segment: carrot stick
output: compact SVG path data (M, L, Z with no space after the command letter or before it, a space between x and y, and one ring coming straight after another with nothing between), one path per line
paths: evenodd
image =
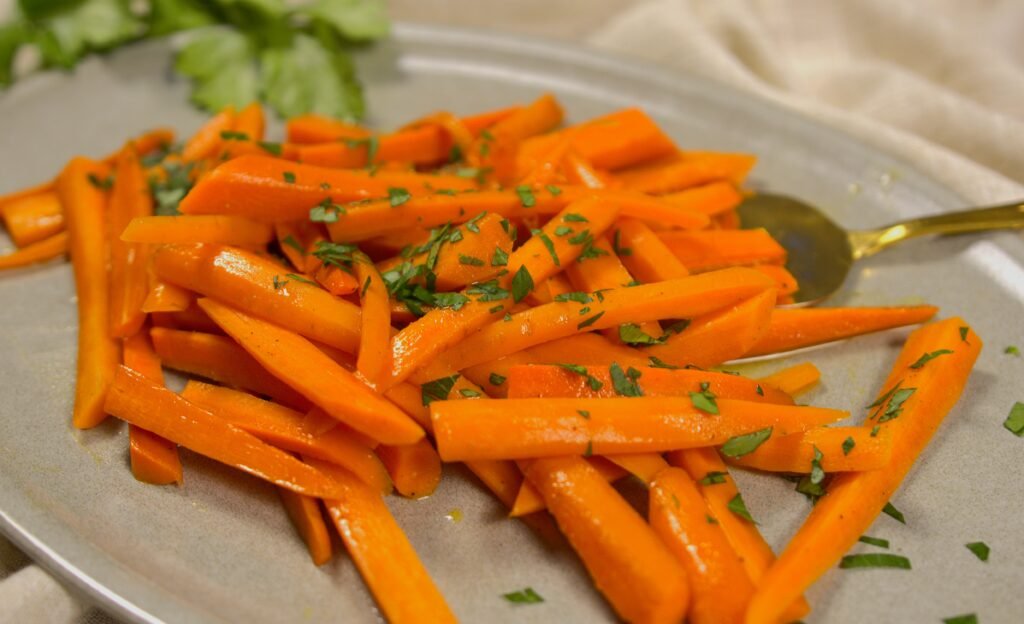
M50 237L28 245L11 253L0 255L0 270L18 268L53 259L65 255L69 250L69 233L61 232Z
M370 136L370 131L359 125L315 114L306 114L288 119L286 123L286 142L303 145L336 142L346 139L358 139Z
M333 550L329 534L317 499L292 492L284 488L278 487L277 491L284 507L293 524L306 545L314 564L318 566L325 564L332 558Z
M208 243L228 245L251 246L263 245L274 238L273 226L242 217L218 215L201 215L199 216L169 216L137 217L131 221L120 235L120 239L127 242L163 244L172 243Z
M740 558L749 577L757 585L775 559L774 554L754 523L733 512L729 504L740 494L735 483L717 450L709 448L669 452L666 457L670 464L684 469L696 483L709 514L717 520L732 547ZM781 621L790 622L801 619L811 608L801 595L787 607L786 615Z
M153 208L149 188L137 156L132 148L126 147L118 157L114 183L109 205L108 228L110 260L110 314L109 325L112 336L119 337L130 336L138 331L145 319L142 307L148 293L148 281L147 272L149 249L144 245L122 240L120 236L126 225L135 218L151 215Z
M253 102L248 105L238 112L233 124L232 130L247 137L249 141L257 142L263 140L265 127L265 119L262 107L258 102Z
M349 469L368 484L384 493L391 492L391 481L384 466L371 449L357 439L346 426L336 426L317 434L307 427L305 415L290 409L239 391L190 380L181 395L190 402L210 412L267 443L285 450L321 459Z
M354 375L336 363L306 339L295 333L250 316L210 299L201 299L198 304L219 325L272 374L283 381L338 420L384 444L413 444L424 436L423 430L403 412L376 393Z
M657 163L647 166L617 172L617 176L627 188L647 193L658 194L670 193L723 180L739 183L743 180L756 161L755 157L745 154L707 152L683 154L665 163Z
M194 299L192 299L185 310L174 312L154 312L150 315L153 326L170 329L199 332L223 336L224 334L216 324L199 308Z
M618 232L620 248L628 249L629 253L621 255L622 262L633 275L642 282L647 283L688 276L689 272L670 250L645 223L636 219L621 219L616 225L614 232Z
M638 513L588 464L580 458L565 457L535 460L524 472L532 484L538 488L559 526L583 562L598 588L623 620L637 622L680 622L688 606L689 591L685 572Z
M356 276L360 287L360 299L362 307L360 343L358 352L357 369L362 376L374 385L389 376L391 365L391 323L389 293L385 283L370 259L363 254L355 263Z
M497 181L504 183L510 183L519 177L516 171L516 157L520 143L527 138L544 133L558 126L564 117L564 112L556 99L550 94L545 94L533 102L517 110L491 127L488 133L481 133L470 147L466 157L469 163L475 166L493 170L492 174Z
M331 478L237 428L194 405L169 390L148 380L140 374L125 367L119 367L105 402L106 410L111 414L154 433L203 455L295 492L314 496L337 497L343 488Z
M767 332L761 339L746 355L754 356L778 353L907 325L922 323L932 318L938 309L932 306L920 306L879 308L849 308L779 309L773 313Z
M610 289L598 295L587 295L583 301L556 302L535 307L513 315L511 320L495 322L464 340L444 357L454 370L495 359L538 344L578 333L614 327L627 323L637 323L669 318L689 318L711 313L762 292L771 287L770 280L753 270L735 268L710 273L627 288Z
M650 489L648 520L655 533L684 566L691 589L691 599L686 621L694 624L742 623L744 611L754 592L754 585L717 519L707 514L705 504L694 482L686 472L677 468L667 468L654 479Z
M719 413L713 417L695 407L690 397L642 397L636 398L562 399L509 399L502 401L434 401L430 405L435 437L442 460L461 461L469 459L520 459L574 454L603 455L659 451L721 445L732 437L772 427L774 435L800 431L837 421L846 416L846 412L821 408L786 406L726 399L717 400Z
M746 622L753 624L777 622L784 607L797 595L833 566L868 528L899 486L915 461L959 398L982 346L982 341L963 320L955 317L921 327L909 337L880 393L880 407L867 421L892 432L892 459L884 469L839 474L829 484L827 494L819 499L804 523L762 580L747 613ZM903 392L900 405L894 405L895 393L890 391L898 385ZM919 365L922 356L929 353L942 355Z
M173 483L183 483L182 468L177 445L153 433L134 425L129 425L129 454L133 476L139 481L157 485L163 485ZM139 332L123 340L123 358L125 366L137 372L158 385L162 385L164 380L160 362L153 350L148 337L144 332Z
M679 207L703 213L710 217L716 217L732 211L741 203L743 196L731 182L713 182L708 184L660 196L664 201Z
M296 270L302 272L312 272L322 264L319 259L313 258L317 263L313 270L308 269L307 264L311 258L310 253L313 249L313 239L317 234L318 226L307 221L295 221L291 222L278 222L273 225L275 237L282 252Z
M7 209L13 204L21 201L27 198L46 193L54 192L56 187L56 179L14 191L5 195L0 195L0 218L3 218Z
M441 460L428 439L424 438L412 445L396 446L381 445L377 450L377 454L386 467L397 490L405 497L416 499L431 495L441 481Z
M821 376L820 370L811 362L806 362L788 367L760 379L760 382L766 386L774 387L792 396L803 392L817 384Z
M497 284L505 293L497 302L500 292L493 297L479 295L477 300L471 299L458 310L447 308L436 308L403 329L392 339L393 364L391 378L391 384L402 381L428 361L457 343L511 306L514 302L508 298L512 277L522 272L530 274L532 283L541 282L578 257L584 245L570 243L568 238L555 235L556 228L567 223L582 223L578 221L565 221L566 215L573 214L585 220L595 237L609 227L616 215L616 207L602 201L584 201L570 206L560 215L552 220L542 229L544 236L533 236L510 255L507 266L509 274L497 280ZM552 242L553 254L546 248L545 239ZM556 267L555 257L559 259Z
M509 513L509 517L522 517L546 510L546 504L538 489L528 480L524 480ZM626 476L629 472L615 463L602 457L594 456L585 459L607 483L612 483ZM529 462L520 462L522 466Z
M107 174L107 169L98 163L80 157L72 160L58 177L57 190L67 221L69 249L73 264L78 302L78 355L73 423L75 427L84 429L99 425L106 417L103 408L104 397L113 378L118 362L118 345L108 334L109 312L109 292L107 274L107 255L104 223L107 199L104 193L90 182L90 176L101 181Z
M228 385L271 397L282 404L302 410L308 409L310 402L300 394L269 373L251 356L231 339L220 335L153 327L150 332L155 351L163 364L169 368L196 375Z
M188 290L160 280L152 280L155 282L143 302L140 310L146 314L154 312L180 312L188 309L194 299Z
M223 142L221 136L222 132L230 131L236 117L234 108L229 106L208 120L184 145L181 156L184 161L193 162L212 157L219 152Z
M721 398L770 403L781 405L793 405L793 399L776 388L766 387L754 380L737 375L708 371L688 369L671 370L660 368L642 368L642 375L635 381L645 397L688 397L690 393L702 391L702 384L707 384L707 390L716 397ZM507 370L507 388L508 398L611 398L617 396L608 366L584 366L585 375L560 366L542 365L514 365Z
M287 269L257 254L235 248L206 245L166 245L154 252L154 267L159 278L208 296L220 298L283 327L351 353L356 351L359 339L360 313L357 306L332 296L321 288L287 277Z
M399 188L414 194L421 194L437 188L464 190L474 187L473 181L458 177L409 173L378 172L374 175L363 171L344 171L291 162L266 156L245 155L222 164L197 183L180 204L179 210L186 215L213 214L237 215L265 221L287 221L308 218L309 211L327 199L338 204L372 198L389 197L389 189Z
M64 230L64 215L58 198L55 192L44 192L34 195L30 195L5 205L0 209L0 213L12 241L20 248L50 237Z
M818 464L825 473L873 470L886 467L890 462L892 450L892 438L888 430L876 432L875 436L871 436L871 427L854 426L822 428L794 434L772 437L750 454L727 460L732 465L772 472L810 473L816 448L823 456Z
M776 299L775 289L769 289L727 308L698 317L679 333L669 336L666 343L649 347L645 352L673 365L694 365L702 368L720 365L724 362L744 356L765 334L770 324Z
M661 240L691 272L699 272L726 267L768 263L782 264L787 256L785 250L764 229L751 229L749 230L706 230L691 232L677 231L659 233Z
M313 276L315 281L331 294L337 297L342 297L356 292L360 290L360 283L357 278L346 270L340 267L331 265L324 264L317 268Z
M645 485L649 485L657 474L663 470L669 468L668 464L660 454L654 453L635 453L631 454L608 455L606 459L625 470L642 481Z
M618 204L623 215L661 223L667 227L694 229L706 227L709 221L705 215L689 210L682 210L660 199L632 192L568 187L555 187L557 194L546 187L524 191L502 190L416 196L395 207L390 200L371 201L346 207L346 212L338 215L338 221L327 225L332 239L341 242L359 241L406 229L411 222L423 227L434 227L450 223L462 223L483 211L512 219L552 215L564 210L571 204L588 199L597 199ZM586 223L568 223L576 235L587 228ZM524 205L523 195L532 198L533 206Z
M796 279L785 267L771 264L759 264L752 267L756 270L772 278L776 283L779 297L794 294L798 289L798 284Z
M672 153L676 147L645 112L636 108L628 108L573 126L561 131L532 138L523 142L518 158L518 169L522 173L533 168L537 160L565 135L572 134L569 146L597 168L615 170L631 166Z

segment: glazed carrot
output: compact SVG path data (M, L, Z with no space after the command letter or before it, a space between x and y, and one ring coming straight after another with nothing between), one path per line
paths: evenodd
M36 263L43 262L65 255L69 250L69 233L61 232L50 237L28 245L15 251L0 256L0 270L17 268L26 266Z
M386 467L397 490L405 497L416 499L431 495L441 481L441 460L428 439L424 438L412 445L396 446L381 445L377 450L377 454Z
M649 347L645 352L673 365L693 365L703 368L720 365L724 362L744 356L764 336L770 325L776 300L775 289L769 289L727 308L695 318L684 330L668 337L665 343Z
M469 459L520 459L574 454L603 455L659 451L720 445L732 437L771 427L775 435L800 431L834 422L846 416L846 412L821 408L786 406L726 399L717 400L719 413L713 417L695 407L689 397L641 397L635 398L563 399L509 399L501 401L434 401L430 405L435 437L442 460L461 461Z
M447 308L434 309L399 332L392 340L393 365L391 383L402 381L428 361L457 343L498 315L513 303L506 293L500 302L471 300L458 310ZM544 237L534 235L510 255L507 267L510 274L498 279L498 285L507 292L513 276L523 271L531 276L532 283L538 283L557 272L559 268L575 260L582 251L583 245L570 243L566 237L559 237L554 233L556 228L567 223L580 223L564 220L567 214L577 215L588 223L592 233L596 236L610 226L617 213L616 207L604 202L591 200L573 204L543 227ZM552 241L553 254L548 252L544 239ZM557 256L559 267L554 264Z
M371 132L362 126L315 114L306 114L288 119L286 123L286 142L303 145L311 144L335 142L345 139L358 139L370 136Z
M625 470L642 481L645 485L649 485L657 474L668 467L668 464L660 454L654 453L636 453L630 454L608 455L606 459Z
M932 306L923 306L876 308L819 308L779 309L773 312L767 332L745 355L753 356L782 352L852 337L868 333L925 322L935 315L938 309Z
M193 162L205 159L213 156L220 151L223 141L220 133L230 131L236 117L234 107L228 106L205 123L185 144L182 150L182 159L187 162Z
M200 332L208 334L224 335L218 326L198 306L193 298L186 309L174 312L152 312L150 316L153 326L158 327L177 330Z
M796 278L783 266L768 264L760 264L752 266L754 269L772 278L776 282L778 294L780 297L793 294L798 290L798 284Z
M210 243L227 245L252 246L263 245L274 238L273 226L238 216L212 215L200 215L198 216L162 216L138 217L132 220L120 235L120 239L127 242L163 244L174 243Z
M413 222L422 227L435 227L450 223L461 223L482 212L486 212L513 219L551 215L560 212L573 203L594 198L618 204L623 215L662 223L667 227L693 229L706 227L709 221L705 215L692 211L679 209L660 199L637 193L612 190L597 190L569 186L557 188L557 194L545 187L518 192L514 190L488 190L470 193L442 194L415 196L397 206L386 200L373 201L347 206L345 214L339 214L337 221L327 226L333 240L345 242L359 241L405 229ZM576 234L587 228L586 223L569 223ZM524 197L532 198L533 205L524 205Z
M129 425L129 454L133 476L138 480L147 483L159 485L182 482L182 467L176 444L135 425ZM160 362L154 352L147 335L143 332L138 332L123 341L123 359L125 366L137 372L158 385L162 385L164 381Z
M473 181L455 176L384 172L347 171L291 162L267 156L245 155L222 164L197 183L179 205L179 210L186 215L211 214L237 215L265 221L287 221L308 218L310 209L329 199L338 204L372 198L389 197L389 189L401 189L413 194L427 193L430 189L445 188L464 190L475 187Z
M642 375L635 381L644 396L687 397L693 392L702 392L702 384L707 384L707 390L719 398L770 403L781 405L793 405L793 399L780 390L760 384L756 381L737 375L692 369L671 370L662 368L642 368ZM508 398L611 398L617 396L608 366L583 366L586 376L561 366L541 365L515 365L506 370ZM575 359L575 354L567 351L566 358ZM594 389L592 380L597 380L600 386Z
M357 363L357 369L362 376L373 384L384 379L390 374L391 364L391 323L389 293L385 283L370 259L362 254L354 264L357 280L360 285L361 321L361 329Z
M0 209L0 213L12 241L20 248L50 237L65 229L63 212L58 198L55 192L50 191L24 197L6 204Z
M709 152L701 153L692 152L672 158L666 163L659 163L617 172L617 176L628 189L655 194L669 193L724 180L728 180L737 183L741 182L757 160L752 155Z
M628 108L605 115L561 131L532 138L523 142L517 160L520 173L533 168L537 160L560 139L572 132L571 147L597 168L613 170L631 166L672 153L675 149L674 144L648 115L640 109Z
M322 286L325 290L336 297L340 297L354 293L360 290L360 283L355 275L340 267L326 264L322 264L315 272L313 276L316 282Z
M306 415L240 391L190 380L181 395L190 402L210 412L267 443L285 450L324 460L349 469L368 484L384 493L391 492L391 481L384 466L371 449L362 443L344 426L336 426L317 434L306 427Z
M629 253L623 253L620 257L623 263L633 276L642 282L646 283L684 277L689 274L688 270L652 230L642 221L635 219L621 219L616 225L613 236L618 236L620 249L627 249Z
M126 147L118 157L114 181L109 203L108 224L108 239L110 258L110 313L109 324L111 335L115 337L127 337L137 332L146 318L141 308L149 290L147 271L149 251L145 245L123 241L119 235L133 218L149 216L153 209L149 187L140 163L133 149Z
M142 304L141 311L146 314L154 312L180 312L188 309L194 298L188 290L154 278L152 287Z
M118 361L118 344L109 336L109 293L107 273L107 257L104 219L107 201L105 194L91 182L89 176L101 180L107 176L107 169L98 163L80 157L72 160L61 173L57 182L57 190L67 222L69 250L73 264L78 302L78 355L73 423L76 428L88 428L98 425L106 418L103 408L104 397L115 373Z
M730 505L740 493L718 451L712 447L669 452L665 457L671 465L685 469L696 484L703 498L708 513L718 521L730 544L741 560L750 579L757 585L775 559L774 553L757 528L756 524L732 511ZM788 606L782 621L789 622L800 620L809 612L810 606L801 595Z
M56 179L42 183L11 192L5 195L0 195L0 218L2 218L9 206L24 199L46 193L54 192L56 187Z
M729 182L713 182L702 186L698 186L674 193L663 195L662 199L668 203L683 208L703 213L712 218L734 210L744 198L734 185Z
M264 137L265 121L263 110L259 103L254 102L241 109L235 118L232 128L233 132L246 136L248 141L262 141Z
M653 530L685 568L691 589L691 600L686 620L692 624L740 624L755 587L731 545L720 524L707 514L704 502L694 482L685 471L677 468L668 468L657 475L650 488L648 519Z
M772 437L750 454L727 460L732 465L772 472L810 473L816 449L822 454L819 465L826 473L875 470L886 467L890 462L892 450L892 437L888 430L876 432L875 436L871 435L871 427L856 426L822 428L799 433Z
M404 533L392 516L380 495L345 470L317 460L309 459L311 465L328 474L343 487L341 494L324 501L329 515L344 543L348 552L387 620L396 624L415 622L457 622Z
M288 454L260 441L255 437L233 426L185 400L171 391L146 379L140 374L124 367L119 367L105 402L105 408L110 414L155 433L195 452L290 490L311 496L338 497L343 487L333 479L293 458Z
M503 183L509 183L518 178L516 170L516 156L519 144L527 138L547 132L560 124L564 116L564 112L556 99L551 94L545 94L533 102L517 110L491 127L488 133L482 133L474 142L465 156L470 164L483 168L490 168L495 179Z
M525 471L526 476L540 492L563 532L583 562L598 588L623 620L635 622L680 622L685 614L689 598L689 590L684 569L672 556L643 519L592 467L580 458L565 457L534 460Z
M546 509L546 503L537 488L527 480L524 480L521 486L509 513L510 517L523 517ZM613 483L629 474L627 470L603 457L594 456L584 459L607 483ZM527 466L528 462L519 462L520 465Z
M556 302L535 307L513 315L511 320L495 322L464 340L444 357L454 370L495 359L538 344L577 333L615 327L625 323L637 323L662 319L699 316L716 311L764 291L770 287L770 280L750 269L736 268L633 287L612 289L579 301Z
M254 253L235 248L210 245L167 245L158 249L152 256L156 273L162 279L205 295L222 299L283 327L351 353L357 350L361 314L357 306L332 296L320 288L288 277L288 270L275 262Z
M785 368L770 375L760 378L762 384L776 388L792 396L807 390L818 382L821 376L820 370L810 361Z
M307 409L311 403L300 394L269 373L233 340L225 336L155 327L149 330L155 351L162 362L168 368L196 375L259 394L268 396L285 405L303 410Z
M443 229L433 239L433 244L421 253L415 254L407 258L402 257L392 258L379 263L378 268L382 273L397 268L404 262L415 265L432 263L436 289L440 291L458 290L470 284L489 280L505 269L505 264L513 246L510 232L513 226L496 214L486 214L449 232Z
M785 261L786 251L764 229L752 229L748 230L707 230L691 232L675 231L659 233L659 237L690 272L698 272L732 266L749 265L763 263L781 264Z
M319 226L308 221L278 222L273 225L275 238L281 251L297 271L304 272L313 272L323 263L309 255L314 247L314 240L319 234ZM311 269L307 266L311 259L317 260L316 266Z
M818 501L805 521L759 585L746 617L748 624L777 623L781 610L797 595L833 566L867 529L896 490L947 414L957 402L982 346L982 341L963 320L955 317L921 327L909 337L880 393L880 406L867 421L892 433L892 458L886 469L838 474L829 484L827 494ZM922 356L929 353L942 355L918 365ZM900 404L894 405L896 385L901 393Z
M403 412L376 393L354 375L336 363L305 338L295 333L255 318L210 299L200 299L199 304L223 330L229 334L266 369L338 420L384 444L412 444L423 437L423 430Z
M277 491L284 507L293 524L306 545L314 564L318 566L325 564L332 558L333 550L329 534L317 499L292 492L284 488L278 487Z

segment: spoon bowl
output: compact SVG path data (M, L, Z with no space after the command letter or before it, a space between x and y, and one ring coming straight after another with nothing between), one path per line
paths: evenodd
M737 209L744 228L765 228L787 251L786 269L797 279L799 289L793 296L793 306L814 305L829 297L841 288L854 262L911 237L933 234L952 234L1002 229L1024 228L1024 202L941 214L906 221L871 230L847 231L814 206L788 196L760 193L745 200Z

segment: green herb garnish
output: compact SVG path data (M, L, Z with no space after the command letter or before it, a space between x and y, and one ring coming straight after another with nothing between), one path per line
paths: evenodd
M633 345L648 345L661 344L665 340L662 338L655 338L642 331L638 324L631 323L627 323L619 326L619 338L623 343Z
M953 353L953 351L946 349L942 349L923 354L918 360L911 364L909 368L917 370L921 368L929 361L937 357Z
M407 202L411 199L411 195L408 190L398 187L389 187L387 190L389 202L392 207L397 207Z
M1019 437L1024 437L1024 403L1020 402L1015 402L1003 424L1004 428L1008 430Z
M882 512L898 521L903 524L906 524L905 517L891 502L887 502L883 508Z
M772 426L751 433L732 437L720 449L723 454L729 457L737 458L748 454L754 451L762 444L771 437L773 430Z
M890 544L888 540L879 538L876 538L864 535L860 537L858 541L871 545L879 547L888 549Z
M740 493L737 493L728 503L727 508L733 513L751 522L757 523L755 521L747 509Z
M507 601L511 603L527 604L544 602L544 599L530 587L524 588L526 589L504 594L501 596Z
M536 200L532 190L529 186L524 185L520 185L515 188L515 191L518 196L523 207L528 208L535 206Z
M489 381L492 385L497 386L503 385L507 379L507 377L494 372L489 374Z
M848 455L852 451L855 446L855 440L851 437L847 437L842 444L842 449L844 456Z
M667 363L655 356L649 356L649 360L651 368L659 368L671 370L677 370L682 367L677 366Z
M511 282L511 290L513 301L517 304L524 299L534 288L534 283L531 275L525 265L522 265L514 275Z
M711 485L725 483L727 479L728 473L717 471L710 471L697 482L701 485Z
M431 402L447 400L449 394L460 376L458 373L450 376L437 379L422 384L421 391L422 404L427 407Z
M864 554L845 555L840 562L839 567L842 569L865 568L882 568L911 569L910 560L903 556L887 553L864 553Z
M602 311L588 318L581 322L577 325L577 329L583 329L589 327L595 323L604 315L604 311Z
M625 372L618 363L613 362L610 367L610 376L614 390L619 395L627 397L639 397L644 395L637 382L642 372L630 366Z
M531 234L539 238L547 250L552 259L553 262L556 267L560 266L560 262L554 246L553 242L543 230L537 229L532 229Z
M458 258L460 264L464 265L473 266L485 266L485 262L480 259L475 257L462 254L459 254Z
M990 551L990 547L984 542L972 542L965 545L967 549L971 551L978 559L984 562L988 561Z

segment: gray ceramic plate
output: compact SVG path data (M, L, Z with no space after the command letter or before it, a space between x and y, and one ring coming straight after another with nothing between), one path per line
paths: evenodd
M343 555L320 570L313 566L268 486L185 452L186 486L157 488L135 483L127 467L126 432L114 422L84 433L69 426L75 352L74 292L68 265L56 264L0 275L0 529L54 573L124 620L211 622L376 621L377 613L354 568ZM1024 298L1024 244L1013 234L997 234L918 242L873 258L857 270L836 304L895 304L926 301L941 305L943 315L964 315L988 343L966 394L893 501L907 515L906 527L883 515L868 533L891 540L894 550L911 558L913 571L834 570L810 590L814 622L934 622L957 613L978 612L983 623L1008 622L1023 613L1020 472L1024 443L1000 426L1022 385L1024 361L1001 354L1005 344L1024 344L1020 320ZM816 202L847 226L858 227L960 206L959 197L904 164L840 134L754 98L713 84L576 48L490 34L402 25L392 40L360 58L374 123L386 127L438 108L469 112L525 101L544 91L555 91L577 121L623 106L643 106L684 146L755 152L761 156L754 182ZM545 548L521 523L505 520L500 506L465 472L453 467L436 494L422 502L390 498L391 507L457 615L465 622L607 621L613 618L570 551ZM74 153L103 154L115 148L125 136L159 124L188 133L204 118L186 104L186 86L170 77L168 46L156 42L84 64L74 75L38 75L0 97L0 193L48 178ZM807 401L858 410L878 388L899 346L900 333L870 337L807 355L823 369L825 382ZM743 473L739 478L749 507L772 543L779 548L808 511L808 503L784 480ZM539 606L514 606L500 595L530 585L546 598ZM993 548L989 563L979 562L963 545L981 539ZM783 365L774 361L750 369L758 375ZM445 517L455 508L463 512L461 523Z

